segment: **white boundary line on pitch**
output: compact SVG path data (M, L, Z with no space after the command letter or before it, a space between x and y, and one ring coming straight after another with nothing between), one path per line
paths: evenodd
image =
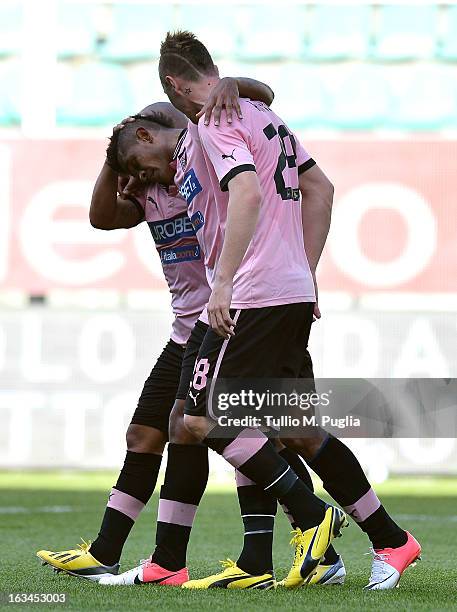
M49 506L37 507L33 508L21 506L0 506L0 514L21 514L44 513L68 513L73 512L77 509L71 506Z
M457 515L452 515L442 516L436 515L414 514L395 514L395 518L399 520L406 520L429 521L434 521L457 522Z
M21 506L0 506L0 515L15 514L50 513L48 514L58 513L66 513L75 512L77 509L71 506L47 506L32 508ZM395 519L406 521L406 520L417 521L434 521L438 520L448 522L457 522L457 515L449 515L441 516L422 514L395 514Z

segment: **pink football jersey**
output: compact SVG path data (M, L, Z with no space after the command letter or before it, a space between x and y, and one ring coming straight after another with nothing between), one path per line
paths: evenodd
M195 323L207 302L210 292L206 277L205 268L200 246L197 240L194 228L188 216L186 202L180 197L170 195L166 189L158 185L152 185L147 188L143 197L137 199L145 213L145 219L149 227L161 260L165 278L172 296L172 308L175 318L172 328L171 339L180 344L185 344Z
M199 121L198 129L213 189L218 217L223 236L227 215L229 181L243 171L253 171L257 173L263 194L259 218L254 235L234 279L232 308L242 309L265 307L297 302L315 302L315 296L313 280L304 248L300 193L298 181L299 174L315 164L298 140L277 115L263 103L242 99L240 103L244 119L234 118L232 125L228 125L224 115L218 128L212 123L205 127L203 118ZM217 260L222 246L222 241L218 240Z
M214 193L198 132L198 126L189 121L187 133L179 140L175 150L174 159L176 164L175 183L181 196L187 203L189 217L195 230L198 241L201 247L207 272L208 281L211 286L214 271L216 266L222 242L221 226L217 208L215 204Z

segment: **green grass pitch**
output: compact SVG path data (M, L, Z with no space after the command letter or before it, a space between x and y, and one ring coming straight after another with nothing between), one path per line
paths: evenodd
M81 536L88 540L96 535L109 488L114 480L114 473L6 473L0 473L0 525L2 546L0 568L1 609L144 610L240 611L249 612L271 610L333 610L432 611L457 609L457 566L456 557L457 521L457 479L394 479L376 488L386 506L398 521L413 532L423 545L422 561L405 573L399 588L388 592L362 592L370 571L367 540L354 523L335 544L344 557L348 575L345 586L303 588L293 591L276 590L268 592L215 590L190 592L168 587L104 587L61 574L56 575L47 567L42 567L34 553L41 548L59 550L74 547ZM234 488L213 488L207 492L198 514L190 545L189 565L193 578L218 571L218 560L228 557L236 560L242 536L241 524ZM153 543L157 494L139 519L124 550L122 568L129 569L150 553ZM279 511L275 536L275 560L277 576L282 578L291 564L292 551L288 544L290 527ZM67 593L67 604L7 604L7 593Z

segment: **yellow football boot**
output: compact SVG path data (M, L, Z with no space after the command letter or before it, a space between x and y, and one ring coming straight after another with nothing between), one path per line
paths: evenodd
M119 563L112 566L105 566L94 558L91 554L89 550L91 542L86 542L82 539L82 544L78 544L78 549L72 549L64 551L56 552L41 550L37 552L37 556L41 559L44 565L49 565L57 572L63 572L81 578L97 581L106 576L118 574L119 568Z
M323 520L318 526L310 528L304 532L299 529L294 530L290 544L295 547L295 553L292 567L287 577L280 583L287 588L294 588L302 586L309 579L311 579L324 555L334 538L341 536L341 529L349 524L345 513L338 508L332 506L328 506Z
M315 572L310 575L305 582L303 586L310 585L343 585L346 577L346 570L341 556L339 556L337 561L333 564L326 564L323 559L316 568ZM279 587L285 586L285 579L277 583L278 588Z
M339 556L337 561L333 564L327 564L323 561L320 562L316 569L314 574L306 580L306 584L313 585L340 585L344 583L346 575L345 567L342 558Z
M200 579L187 581L182 586L182 588L191 589L207 589L214 588L237 589L263 589L267 590L275 587L275 583L274 576L269 573L255 576L247 573L240 569L233 560L228 559L220 562L224 569L220 573Z

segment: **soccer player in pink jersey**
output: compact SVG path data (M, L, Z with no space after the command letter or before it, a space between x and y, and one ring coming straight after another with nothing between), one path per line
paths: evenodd
M147 222L161 261L164 276L171 294L174 318L170 338L146 380L126 435L127 449L125 461L116 483L110 493L98 536L90 546L84 543L76 550L54 552L42 550L37 553L42 560L55 568L80 577L97 580L107 575L117 574L123 546L138 516L149 500L155 488L164 448L168 438L169 415L176 397L185 397L188 388L179 389L179 385L185 348L190 332L207 301L209 292L200 246L188 215L186 202L175 192L171 193L163 186L172 182L174 173L169 164L171 154L165 155L161 152L153 159L158 166L153 177L143 168L142 181L133 194L130 185L118 196L119 166L117 155L119 140L127 138L130 127L121 125L115 128L107 153L107 157L94 188L90 212L90 221L94 227L106 230L135 227L142 222ZM187 467L191 468L194 484L188 496L197 504L205 489L208 473L207 450L198 445L190 444L179 448L177 454L170 448L167 461L177 471L185 474ZM140 122L135 128L145 133L165 127L173 141L169 146L171 152L186 123L186 119L168 103L158 103L143 109ZM136 152L141 158L141 149Z
M120 552L119 542L124 543L126 535L124 530L113 530L112 516L132 525L119 509L107 509L107 516L99 536L86 554L70 561L68 566L62 565L68 558L76 556L73 550L61 562L46 556L51 565L61 564L63 568L78 575L101 577L101 569L94 570L99 559L105 560L105 573L111 575L106 584L136 584L153 583L166 585L184 582L183 576L188 577L185 561L187 544L195 512L206 484L207 470L202 454L203 447L195 447L195 441L181 426L179 438L175 438L175 432L172 418L170 429L169 459L164 485L161 490L157 532L157 546L151 560L117 578L112 566L106 566L107 548L116 546L118 560ZM146 181L152 176L167 184L174 171L170 166L182 168L184 164L186 134L178 129L173 129L163 117L155 115L148 118L139 115L127 122L111 147L109 163L124 174L130 173ZM184 200L179 204L168 190L153 184L140 202L140 196L117 200L111 210L105 205L91 215L94 225L108 229L120 226L129 227L136 224L139 218L135 209L145 210L159 250L164 249L163 238L171 219L165 213L174 207L175 213L181 210ZM247 486L238 473L237 478L241 510L249 510L249 505L256 504L260 507L266 500L271 513L267 533L260 533L271 548L273 520L276 509L276 501L254 486ZM202 338L198 334L187 343L177 398L185 399L195 360ZM294 464L299 476L312 489L312 482L306 469L296 454L284 449L280 453L290 464ZM188 207L198 238L203 220L202 211ZM111 192L111 200L115 195L115 186L111 179L106 189ZM186 231L187 226L178 214L177 224ZM141 435L153 435L153 430L145 428ZM82 563L91 563L89 568L73 567ZM153 147L152 140L161 140L157 150ZM246 534L245 547L249 546L251 537ZM149 417L158 410L149 406ZM273 584L271 576L266 584ZM149 155L145 154L146 149L153 152ZM192 453L186 449L193 445ZM182 289L187 285L183 278ZM176 285L170 278L170 286ZM161 259L169 260L168 254ZM205 332L207 326L202 324Z
M137 408L127 431L127 456L117 482L111 491L98 537L89 547L82 543L79 549L58 552L39 551L38 556L51 566L79 577L95 580L117 574L122 549L134 522L154 491L164 446L167 440L170 411L175 398L185 399L199 345L188 346L184 360L184 349L191 329L206 304L209 294L201 252L196 236L199 225L188 218L186 201L171 187L175 173L173 155L184 139L186 119L168 103L155 103L116 127L107 152L107 158L95 186L90 213L92 226L106 230L134 227L144 221L148 224L163 266L163 272L172 296L172 309L175 315L171 337L145 383ZM179 438L180 445L174 443L172 426L165 483L161 490L162 508L159 517L156 555L177 562L177 571L162 570L160 584L180 584L189 578L185 564L187 543L191 525L174 524L166 519L167 504L181 504L187 508L197 507L205 488L208 475L207 449L197 444L193 437L183 431ZM165 135L160 148L147 155L150 135L160 131ZM252 95L270 97L269 89L259 83L244 81L244 87L252 87ZM132 175L128 185L123 184L118 195L119 175ZM227 90L226 99L238 96L237 87ZM310 482L306 468L302 467L301 477ZM151 572L147 567L140 578L145 579ZM157 582L157 563L151 580ZM297 456L291 453L292 461L298 461Z
M168 438L169 416L176 397L186 398L188 384L179 386L182 371L191 370L184 380L189 380L194 361L182 362L189 335L209 296L204 263L194 227L187 213L187 203L175 191L163 186L173 184L174 170L170 166L174 149L187 123L186 118L168 103L156 103L143 110L134 128L127 124L115 127L104 163L94 189L90 212L90 221L94 227L106 230L135 227L143 221L148 224L162 264L163 273L172 297L172 309L174 316L170 338L145 382L138 404L126 433L127 451L125 461L116 483L110 493L99 534L90 547L84 543L78 549L56 552L42 550L37 553L42 560L54 567L80 577L98 580L105 575L117 574L123 546L140 512L148 502L155 488L164 448ZM160 151L155 151L150 162L154 164L154 171L144 167L139 174L135 168L125 168L123 173L134 175L138 179L135 194L127 187L119 196L119 141L134 140L129 131L138 131L143 136L161 129L168 135L169 144L164 143ZM184 493L188 502L198 505L206 485L208 473L207 449L194 443L192 438L187 446L168 446L168 468L189 483ZM130 147L129 165L135 165L143 159L140 139L136 146ZM244 81L245 87L255 95L270 90L265 86L249 81Z
M339 530L346 517L334 507L327 508L308 492L261 432L245 429L231 439L206 416L207 399L211 409L211 396L216 378L297 377L303 362L303 347L307 344L315 305L314 276L330 225L330 206L312 206L317 202L308 194L309 174L319 172L283 121L263 104L244 99L240 104L243 120L234 119L231 124L223 119L220 127L198 123L198 130L215 196L213 206L221 230L207 242L214 241L214 264L210 274L211 295L207 308L207 320L210 326L203 340L185 407L185 422L190 431L205 444L223 456L247 478L257 483L287 506L297 526L295 561L284 584L291 587L303 584L315 570L318 552L312 548L317 535ZM368 589L383 589L396 587L403 571L420 555L420 546L411 535L400 528L386 512L367 480L354 454L338 440L321 431L313 456L309 457L309 444L304 440L283 441L297 449L321 477L327 490L348 510L373 542L374 558ZM158 73L171 102L195 123L199 111L219 79L217 70L206 48L190 33L179 32L168 35L162 46ZM188 588L207 588L212 578L187 584ZM190 184L200 187L191 175Z
M176 492L183 483L179 481L179 473L173 479L168 477L168 488L161 491L157 540L158 546L151 561L120 576L101 580L106 584L141 584L147 582L159 582L165 584L183 569L182 541L189 538L185 528L191 525L196 508L194 504L178 502ZM212 199L212 186L207 171L195 126L190 125L189 133L178 140L174 155L176 170L175 180L180 187L181 194L187 199L190 215L194 220L196 230L205 255L205 261L211 277L214 269L214 237L210 233L221 224L217 216L208 223ZM265 568L272 568L271 550L273 519L276 509L276 500L238 472L238 491L245 529L244 547L238 562L239 566L249 568L251 575L235 582L238 588L243 585L249 588L268 588L272 583L272 573L261 574L261 570L255 571L254 563L266 564ZM335 552L336 562L320 565L323 570L318 579L325 583L340 582L344 577L344 567ZM208 326L199 321L191 336L188 347L199 346ZM159 171L161 166L155 167L148 161L137 173ZM284 449L281 454L291 465L294 454ZM297 460L293 466L296 471L302 470L303 466ZM260 512L255 518L258 524L253 524L253 513ZM226 576L219 586L227 585ZM230 574L234 573L232 568L228 568Z

